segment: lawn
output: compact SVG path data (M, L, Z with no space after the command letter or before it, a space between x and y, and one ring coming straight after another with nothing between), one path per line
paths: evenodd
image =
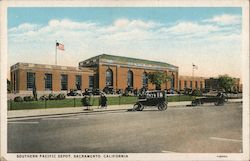
M82 105L81 98L67 98L69 99L59 100L51 100L43 101L43 100L27 102L15 102L12 100L8 100L8 110L14 110L33 109L39 109L54 108L73 107L81 107ZM115 105L130 104L135 104L133 103L137 102L138 98L133 96L123 96L121 97L107 97L108 101L108 105ZM190 96L169 96L168 98L167 96L168 103L169 102L189 101L190 101L196 97ZM99 104L99 97L92 97L90 100L90 104L93 106L98 106Z

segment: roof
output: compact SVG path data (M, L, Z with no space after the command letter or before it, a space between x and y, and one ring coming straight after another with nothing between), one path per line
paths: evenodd
M91 71L91 70L87 68L83 68L68 66L55 65L47 64L43 64L27 63L19 62L11 66L11 70L14 70L22 68L23 69L30 69L28 68L35 69L45 69L54 70L58 70L69 71L67 70L76 71L80 71L78 72L85 71Z
M167 63L158 61L154 61L142 59L128 57L120 56L110 55L106 54L102 54L91 58L84 61L83 62L89 61L97 59L99 60L99 63L104 62L109 63L113 63L124 64L136 66L140 65L141 66L146 66L163 67L168 68L177 69L178 67Z

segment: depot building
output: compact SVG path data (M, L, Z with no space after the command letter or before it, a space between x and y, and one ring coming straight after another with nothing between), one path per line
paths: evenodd
M83 92L87 87L92 89L96 88L103 90L107 86L111 87L116 90L120 89L124 90L128 87L131 87L135 89L140 89L145 86L149 89L155 89L155 86L148 81L147 74L151 72L155 72L160 71L171 77L171 81L161 84L161 89L178 89L178 67L164 62L152 61L150 60L138 59L126 57L103 54L79 62L78 67L73 67L54 65L23 63L19 62L11 67L11 81L13 89L13 92L18 93L31 94L35 86L38 94L44 94L53 92L58 93L67 92L71 89L76 89Z

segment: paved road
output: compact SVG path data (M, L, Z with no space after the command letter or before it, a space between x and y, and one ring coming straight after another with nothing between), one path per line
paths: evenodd
M170 108L162 112L155 109L150 109L139 112L129 112L121 111L113 112L109 111L103 112L83 114L46 118L39 118L30 120L8 121L8 152L63 152L88 153L92 152L105 153L119 153L123 152L130 153L169 153L173 152L186 153L229 153L233 152L237 153L241 152L242 146L242 104L229 104L224 106L220 106L204 105L200 107L196 107Z

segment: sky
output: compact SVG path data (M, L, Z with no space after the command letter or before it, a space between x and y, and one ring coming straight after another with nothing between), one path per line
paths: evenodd
M21 62L43 64L55 64L55 42L57 41L65 45L65 51L58 51L58 65L73 66L78 66L78 63L86 59L103 53L108 54L165 62L179 67L179 75L192 76L192 63L199 67L194 73L195 76L210 77L215 77L219 75L227 74L234 77L241 77L242 63L241 45L242 35L242 14L241 8L233 7L192 7L158 7L150 8L142 7L120 8L96 7L69 8L49 7L45 8L33 7L26 8L22 7L10 7L8 10L8 67L16 63Z

